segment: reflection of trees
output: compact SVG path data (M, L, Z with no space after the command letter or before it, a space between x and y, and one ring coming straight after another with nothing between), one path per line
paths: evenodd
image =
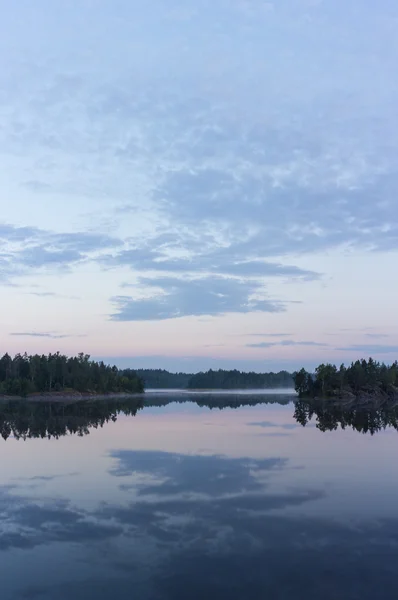
M212 396L202 396L195 400L198 405L210 408L211 409L237 408L247 406L256 406L260 404L276 404L274 403L285 405L292 401L293 397L292 395L282 395L282 394L262 396L256 395L241 395L237 394L232 396L229 395L225 398L216 395Z
M11 434L17 439L40 438L57 438L71 434L82 436L89 433L89 429L101 427L108 421L116 421L119 414L135 415L143 406L143 398L132 398L127 400L87 401L72 403L30 402L13 401L0 405L0 434L6 440Z
M156 395L146 396L145 401L145 406L153 406L160 407L165 406L171 403L194 403L201 407L206 407L210 409L223 409L230 408L234 409L247 406L256 406L262 404L276 404L286 405L293 401L296 396L291 394L269 394L265 395L257 394L229 394L194 393L188 394L164 395Z
M101 427L109 421L116 421L119 414L135 416L137 412L145 407L157 406L161 407L173 403L195 402L198 406L206 406L213 409L237 408L241 406L251 406L266 403L276 403L286 404L293 398L289 396L230 395L225 396L206 394L199 394L183 396L170 394L166 396L142 397L133 397L125 399L94 400L71 403L53 402L11 401L0 404L0 435L6 440L11 435L17 439L40 438L58 438L66 435L75 434L81 436L89 434L91 428Z
M329 401L319 401L297 400L295 408L294 416L298 423L304 426L311 421L315 415L316 421L316 425L319 430L324 432L338 429L339 425L342 429L349 427L359 432L373 434L388 427L392 427L398 430L398 406L384 406L378 409L372 409L363 407L357 408L350 408L335 404Z

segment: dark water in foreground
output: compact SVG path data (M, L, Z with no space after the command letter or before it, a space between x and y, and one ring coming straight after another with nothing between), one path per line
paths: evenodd
M398 441L395 414L347 414L297 405L286 395L273 396L201 395L195 397L163 394L141 400L73 405L0 405L0 457L0 599L86 600L119 599L281 599L396 599L398 595Z

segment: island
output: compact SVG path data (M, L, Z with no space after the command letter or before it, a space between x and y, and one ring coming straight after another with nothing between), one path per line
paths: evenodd
M369 406L375 408L379 408L385 405L392 406L398 405L398 361L389 366L371 358L367 360L363 359L351 363L347 368L343 363L339 368L332 364L321 364L316 368L314 373L309 373L303 368L293 374L294 386L300 399L310 399L320 401L333 402L337 404L351 406Z
M98 362L91 360L88 354L80 353L76 356L70 358L58 352L54 354L38 355L17 354L12 358L7 352L0 360L0 397L40 398L51 398L68 399L86 397L95 397L120 396L142 393L144 389L144 383L133 369L119 369L115 366L107 365L103 361Z

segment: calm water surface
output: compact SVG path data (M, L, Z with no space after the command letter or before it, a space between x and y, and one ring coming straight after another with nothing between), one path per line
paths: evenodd
M0 575L2 600L34 598L42 600L163 599L329 599L396 599L398 595L398 447L395 415L347 415L347 428L341 429L341 415L324 412L311 416L305 406L296 406L287 395L177 395L166 393L146 396L144 408L137 398L129 404L96 403L75 405L0 405L1 444L0 481Z

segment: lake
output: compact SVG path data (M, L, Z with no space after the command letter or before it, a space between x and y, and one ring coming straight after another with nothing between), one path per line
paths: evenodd
M75 404L19 403L0 404L1 450L0 485L0 576L2 600L33 599L38 600L143 599L176 600L212 598L223 599L392 599L397 597L398 517L398 443L396 414L350 413L307 406L285 391L281 393L157 393L118 402L87 402Z

